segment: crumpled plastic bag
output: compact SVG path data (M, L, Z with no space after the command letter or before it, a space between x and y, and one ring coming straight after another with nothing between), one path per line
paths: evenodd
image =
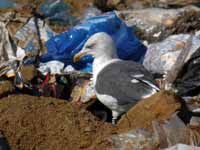
M77 69L87 72L92 72L92 66L93 58L90 56L83 57L79 63L73 64L73 56L80 51L89 37L94 34L98 32L105 32L111 35L116 45L119 58L127 60L131 60L141 62L146 52L146 48L135 36L132 29L126 26L126 24L118 18L115 12L111 12L104 15L90 18L86 20L81 24L76 26L68 31L62 33L50 39L46 44L47 50L48 48L48 53L44 55L39 59L43 62L54 60L58 60L64 62L66 66L70 64Z
M71 96L72 102L76 103L80 102L78 103L86 103L92 100L93 99L95 99L95 91L94 86L92 81L84 79L78 79L76 82L76 84L72 91Z
M17 40L18 46L19 46L25 50L27 55L29 55L33 56L37 55L39 48L40 48L39 45L37 37L37 32L34 20L34 18L31 18L28 22L27 24L26 24L20 29L16 32L15 37ZM38 19L38 24L40 33L40 37L42 41L42 42L46 42L48 40L55 35L54 34L54 33L47 24L45 24L43 20ZM43 53L45 53L44 51Z
M139 130L133 130L126 133L118 134L120 135L115 135L111 138L112 140L113 146L113 150L153 150L158 149L159 146L159 142L157 138L152 134L151 133L146 131L142 129L137 129Z
M88 19L92 17L98 16L102 14L101 10L100 10L97 8L93 6L94 7L89 7L84 13L83 17L84 21L86 19Z
M198 147L190 145L180 144L178 144L176 145L162 150L200 150L200 147Z
M56 74L61 74L64 68L64 63L57 61L51 61L44 63L40 63L40 65L38 69L42 74L46 75L47 73Z
M172 69L173 66L177 60L178 57L181 52L186 44L186 43L190 37L190 35L186 34L181 34L177 35L173 35L169 37L163 41L159 43L150 44L148 47L148 50L145 56L143 64L147 70L148 70L154 73L165 74ZM190 50L188 55L190 56L197 50L200 45L200 40L198 37L194 36L192 36L192 46Z
M180 71L177 78L176 79L174 83L174 86L177 90L177 94L181 96L195 96L200 95L200 60L200 43L198 43L199 48L195 51L188 61L185 63L183 67Z
M165 148L173 146L177 144L178 143L187 144L189 145L200 146L200 142L199 137L200 139L200 133L198 129L198 126L197 128L193 128L189 126L186 126L180 118L175 114L168 120L162 121L156 121L156 120L153 122L154 132L157 138L158 136L160 143L160 148Z
M198 21L197 21L200 15L200 10L198 7L192 6L187 6L187 7L176 9L168 9L156 8L138 9L119 11L118 14L120 16L124 19L128 26L134 27L136 31L136 34L143 40L145 40L149 42L153 42L160 41L173 34L188 33L195 30L199 30L200 28L200 22Z
M4 63L2 62L7 62L8 60L12 60L16 58L16 54L17 48L13 41L12 41L8 31L5 24L2 22L0 22L0 37L1 35L0 42L0 64Z
M10 71L9 75L10 74L14 75L13 74L17 64L16 64L18 60L22 60L25 55L24 50L23 50L19 47L16 46L13 40L12 40L10 35L6 27L6 24L2 22L0 22L0 76L1 76L9 72Z
M45 0L43 4L42 4L40 8L40 12L46 17L47 17L50 22L51 25L59 25L63 26L70 25L76 25L79 20L75 17L71 15L70 14L71 6L66 3L62 0Z

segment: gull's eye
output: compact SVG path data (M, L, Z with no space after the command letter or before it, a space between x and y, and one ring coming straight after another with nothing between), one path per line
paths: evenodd
M87 44L85 48L88 49L92 49L95 45L95 43L89 45L88 46Z

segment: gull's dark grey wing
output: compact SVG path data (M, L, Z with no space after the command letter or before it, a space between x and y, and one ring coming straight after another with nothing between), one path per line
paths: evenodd
M110 64L104 68L99 73L97 77L95 88L95 89L98 94L102 94L111 96L117 99L119 105L123 105L136 102L142 98L153 93L157 90L159 90L157 87L152 75L140 64L130 61L117 61Z

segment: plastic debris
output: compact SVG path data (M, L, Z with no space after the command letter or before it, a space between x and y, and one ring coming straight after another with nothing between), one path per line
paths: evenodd
M114 150L147 150L154 150L159 148L159 142L157 138L149 132L141 129L137 129L139 130L133 130L126 133L118 134L120 135L115 135L112 137L113 149Z
M168 148L162 150L200 150L200 147L193 146L191 145L182 144L178 144L169 148Z
M118 52L118 56L122 59L131 60L135 61L140 62L142 61L146 51L146 47L136 38L132 32L132 29L126 26L126 24L119 19L113 11L104 15L91 18L85 21L81 24L61 34L50 39L46 44L47 50L48 48L48 53L44 55L39 59L43 62L54 60L58 60L64 62L66 66L70 64L77 69L80 69L86 72L91 72L92 68L92 63L93 59L90 55L85 57L78 63L74 64L72 60L73 56L80 51L86 41L89 37L95 33L100 32L106 32L112 36L116 44Z
M156 7L169 8L174 7L176 8L185 6L194 4L193 5L197 4L198 6L199 1L197 0L149 0L151 1L147 0L94 0L96 6L98 6L101 10L106 11L114 9L120 10L135 9L139 9L152 7Z
M182 121L175 113L169 120L156 122L153 123L154 129L155 134L159 137L160 141L160 148L165 148L173 146L177 144L178 143L186 144L196 146L200 146L200 139L199 141L200 135L199 129L198 125L196 128L191 127L187 127Z
M151 44L148 46L148 50L145 56L144 61L143 63L146 69L154 73L165 74L172 69L173 66L177 60L178 57L181 52L184 48L187 42L190 37L190 35L184 34L180 34L178 35L173 35L164 40L163 42ZM192 45L190 49L189 50L188 49L189 53L186 60L183 62L186 63L187 61L194 52L196 52L200 45L200 39L195 36L192 36Z
M46 75L49 71L51 74L62 74L63 72L64 67L64 63L57 61L50 61L46 63L40 63L40 65L38 69L39 69L39 71Z
M18 66L18 61L7 61L6 63L2 63L0 66L0 76L6 75L8 78L15 76L15 71L17 70Z
M50 25L56 25L67 26L65 25L71 26L76 24L80 21L77 18L71 15L70 16L71 6L66 3L62 0L45 0L45 2L41 5L40 10L41 13L46 17L47 17L50 22Z
M190 121L190 125L193 126L198 126L196 127L200 126L200 117L192 117Z
M174 85L177 90L177 94L183 96L196 96L200 94L199 87L200 89L200 81L199 83L200 77L199 79L200 69L200 45L196 44L199 48L195 51L189 59L184 65L179 73L179 74L174 84Z
M200 15L200 10L198 7L192 6L188 6L183 8L177 9L171 9L151 8L135 10L121 11L117 12L119 16L124 19L128 26L132 26L135 30L135 34L139 36L142 40L145 40L149 42L153 42L160 41L173 34L188 33L192 31L199 30L200 26L200 23L197 21Z
M71 98L73 101L71 102L78 103L86 103L93 99L96 99L96 96L93 83L89 80L82 79L78 79L76 82L76 86L74 87L72 91Z
M25 50L26 54L26 55L35 56L36 56L40 48L38 43L37 34L36 26L34 20L34 18L31 18L26 25L25 25L20 29L16 32L15 37L17 40L18 46L19 46ZM38 20L38 23L41 39L44 43L45 42L51 38L52 36L53 38L54 33L42 20ZM44 49L41 53L45 53Z
M3 62L4 63L10 60L11 62L11 60L15 60L16 58L16 54L17 48L16 46L11 39L11 38L8 31L6 27L6 24L2 22L0 22L0 36L1 34L0 43L0 47L1 51L0 52L0 62L1 66Z
M1 0L0 3L0 9L5 8L15 7L17 4L9 0Z
M11 36L9 31L8 30L7 25L4 21L0 21L0 32L1 36L0 41L0 76L5 75L7 75L7 77L11 77L14 76L15 72L18 67L18 63L24 59L25 55L26 55L24 50L20 47L17 46Z
M88 19L92 17L98 16L102 14L102 13L98 8L94 7L89 7L85 12L83 16L83 20Z
M42 1L18 0L12 0L15 4L9 6L8 12L4 13L4 9L0 10L0 98L4 98L0 102L0 149L4 149L4 144L8 142L10 146L6 145L5 150L10 149L30 148L41 149L60 149L64 147L68 149L96 149L131 150L136 149L153 150L157 149L168 150L176 150L199 149L200 143L200 84L199 80L200 70L199 58L200 48L200 9L192 6L176 8L197 1L195 0L151 0L87 0L83 1L77 0L46 0ZM112 112L97 99L92 80L92 66L93 58L89 56L84 57L80 62L74 63L72 58L81 50L88 38L98 32L106 32L112 37L116 45L119 58L143 63L147 69L154 73L154 77L161 87L167 82L172 83L170 89L176 92L170 92L165 90L145 99L141 100L123 115L116 126L109 124L112 120ZM166 8L152 8L143 9L148 6L157 6ZM0 7L8 7L1 3L8 0L0 0ZM106 12L114 9L126 11ZM136 36L145 41L140 42ZM55 35L52 29L59 33ZM91 4L96 3L98 8ZM59 30L66 31L61 34ZM130 10L126 8L137 8ZM172 6L172 9L165 9ZM151 43L156 41L160 43Z
M73 66L69 65L68 66L64 68L64 72L75 72L75 68Z

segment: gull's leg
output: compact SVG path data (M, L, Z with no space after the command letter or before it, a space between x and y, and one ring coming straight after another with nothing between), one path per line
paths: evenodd
M112 111L112 124L116 125L115 124L117 123L117 119L119 115L119 113L115 111Z

